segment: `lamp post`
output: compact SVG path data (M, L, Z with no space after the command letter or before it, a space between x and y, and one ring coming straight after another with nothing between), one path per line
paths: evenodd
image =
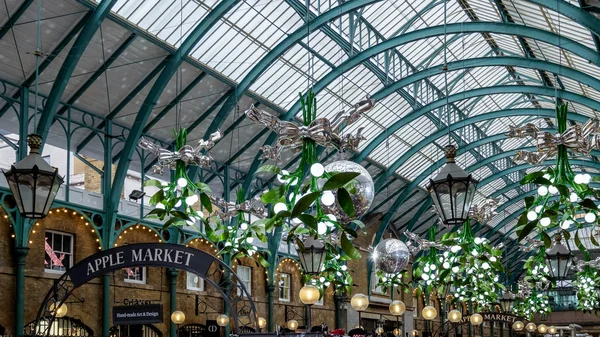
M361 326L361 312L365 310L366 310L369 305L369 300L367 296L361 293L356 293L351 299L351 307L358 312L358 324L360 328Z
M185 320L185 315L182 311L176 310L178 311L174 311L171 315L171 321L175 324L177 328L176 333L177 336L179 336L179 330L180 324L182 324Z
M320 293L319 289L312 285L305 285L300 289L299 293L299 297L302 303L306 305L308 309L306 322L307 330L308 332L312 328L311 319L311 307L318 301L320 297Z
M509 291L505 291L507 292L504 292L502 297L500 300L500 305L503 312L504 313L511 313L514 306L515 300L515 295Z
M570 251L565 245L561 243L561 237L559 233L554 236L554 244L552 248L546 252L546 262L550 270L551 276L557 280L562 280L566 279L571 264L573 259L573 256Z
M399 316L403 315L405 313L406 307L404 303L399 300L395 300L390 303L389 308L390 313L394 316L395 316L397 321L396 325L396 329L399 329L400 325L399 324ZM396 335L395 331L397 330L394 330L394 334Z
M323 267L325 252L325 247L322 241L316 240L312 237L309 236L303 243L303 247L298 247L299 252L300 262L305 274L310 275L317 275L322 271Z
M444 224L448 226L452 226L462 224L467 218L476 189L478 182L469 174L455 163L456 152L456 147L448 144L445 148L446 164L437 176L430 180L430 184L427 188L432 198L436 210Z
M32 134L27 137L27 141L30 148L30 154L20 161L12 166L8 171L3 171L18 208L19 212L23 217L36 219L43 218L47 215L50 208L63 181L63 177L58 175L58 170L49 165L40 155L39 150L42 144L42 137L36 134Z

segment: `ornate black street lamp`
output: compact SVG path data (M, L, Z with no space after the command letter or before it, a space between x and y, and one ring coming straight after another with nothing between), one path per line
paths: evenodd
M19 162L11 166L10 170L3 171L20 213L23 217L36 219L43 218L48 214L50 208L63 181L63 177L58 175L58 170L47 163L40 155L39 150L42 144L42 137L36 134L31 134L27 139L30 150L29 155Z
M448 144L445 148L445 153L447 160L446 164L435 178L430 179L430 183L427 189L431 195L435 208L444 224L450 226L461 224L467 219L473 198L474 198L478 182L474 178L455 163L456 147Z
M316 240L312 237L308 237L303 243L303 247L299 249L300 262L305 274L310 275L317 275L322 271L323 267L325 252L325 246L320 240Z
M505 291L500 301L500 305L502 309L503 313L511 313L514 306L515 300L515 295L509 291Z
M567 277L569 270L570 264L571 266L573 260L573 256L569 249L565 245L561 243L561 238L560 234L556 234L554 238L555 241L553 246L550 250L546 251L546 262L550 270L550 275L557 280L563 280Z

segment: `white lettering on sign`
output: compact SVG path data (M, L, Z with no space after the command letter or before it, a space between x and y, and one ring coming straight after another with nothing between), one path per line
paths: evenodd
M175 264L189 266L191 259L195 254L179 250L164 248L148 248L144 249L137 249L131 250L131 260L126 262L124 252L118 252L102 256L87 263L87 276L109 267L113 267L125 264L126 263L155 262L159 262Z

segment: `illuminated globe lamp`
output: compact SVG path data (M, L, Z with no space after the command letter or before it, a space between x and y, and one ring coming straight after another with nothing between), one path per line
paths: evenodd
M393 335L396 337L401 337L402 333L402 330L399 328L395 328L393 331Z
M569 249L565 245L561 243L561 237L559 233L554 236L554 244L552 248L546 251L546 262L550 270L550 275L557 280L562 280L566 279L568 274L570 265L571 265L573 260L573 256Z
M367 309L369 305L369 300L367 296L361 293L357 293L351 298L351 302L350 303L352 308L358 312L359 316L359 327L361 324L361 312Z
M453 309L455 310L451 310L448 314L448 320L452 323L459 323L462 319L462 314L459 310Z
M264 329L266 327L267 323L266 319L262 317L259 317L258 320L258 325L260 329Z
M481 325L483 323L483 319L482 315L478 313L475 313L471 315L469 320L472 325L477 326Z
M395 300L390 303L389 308L390 314L397 316L403 315L405 312L406 308L405 304L401 301L399 300Z
M229 325L229 318L228 316L224 314L220 314L217 318L216 320L218 325L222 327Z
M40 135L32 134L27 137L27 141L30 148L30 154L17 163L16 163L7 171L3 171L20 214L26 218L40 219L46 217L60 187L63 182L63 177L58 175L58 170L47 163L38 152L42 145L42 139Z
M378 335L382 335L384 332L384 328L382 327L378 327L376 330L376 334Z
M552 335L556 334L557 330L555 326L549 326L547 330L548 333Z
M537 326L533 322L529 322L525 327L526 330L531 333L535 332L537 330Z
M171 315L171 321L178 326L184 322L185 320L185 315L182 311L176 310L178 311L174 311Z
M298 327L298 323L297 321L292 319L287 322L287 328L292 331L295 331Z
M513 330L518 332L523 330L524 328L524 323L520 321L515 321L512 326Z
M433 200L434 206L442 221L447 226L452 226L464 223L467 218L476 190L478 182L474 178L455 163L455 159L457 152L456 147L450 145L445 146L446 164L437 176L430 180L430 184L427 188Z
M418 337L419 333L418 330L412 330L411 333L412 337Z
M56 307L56 303L52 303L49 308L51 313L55 315L56 318L61 318L65 316L68 312L68 307L66 303L62 303L57 309Z
M422 317L426 320L430 321L435 319L437 316L437 310L432 306L427 306L423 308L422 313Z
M322 241L314 239L313 237L309 236L303 243L303 248L299 248L299 252L300 262L305 274L310 275L318 275L323 269L324 260L325 254L325 247Z
M320 292L318 288L312 285L305 285L300 289L299 293L299 297L302 303L308 306L308 312L306 326L310 328L311 326L311 314L310 310L311 306L318 302L320 298Z
M537 328L538 332L541 334L545 334L548 330L547 326L544 324L540 324Z

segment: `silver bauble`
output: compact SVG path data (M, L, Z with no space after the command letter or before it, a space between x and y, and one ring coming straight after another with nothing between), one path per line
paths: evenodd
M376 268L388 274L396 274L407 268L410 258L410 252L405 243L397 239L390 238L382 241L375 247L374 254Z
M335 201L331 206L324 205L322 201L320 203L325 214L333 214L340 223L347 223L364 215L370 207L373 201L375 193L373 180L368 171L360 165L352 161L341 160L329 164L325 167L325 171L331 174L346 172L358 172L361 174L352 180L353 188L348 190L352 200L354 208L354 216L350 217L345 213L339 204L337 198L337 190L332 191L335 197ZM319 187L322 187L326 180L324 179L319 179Z

